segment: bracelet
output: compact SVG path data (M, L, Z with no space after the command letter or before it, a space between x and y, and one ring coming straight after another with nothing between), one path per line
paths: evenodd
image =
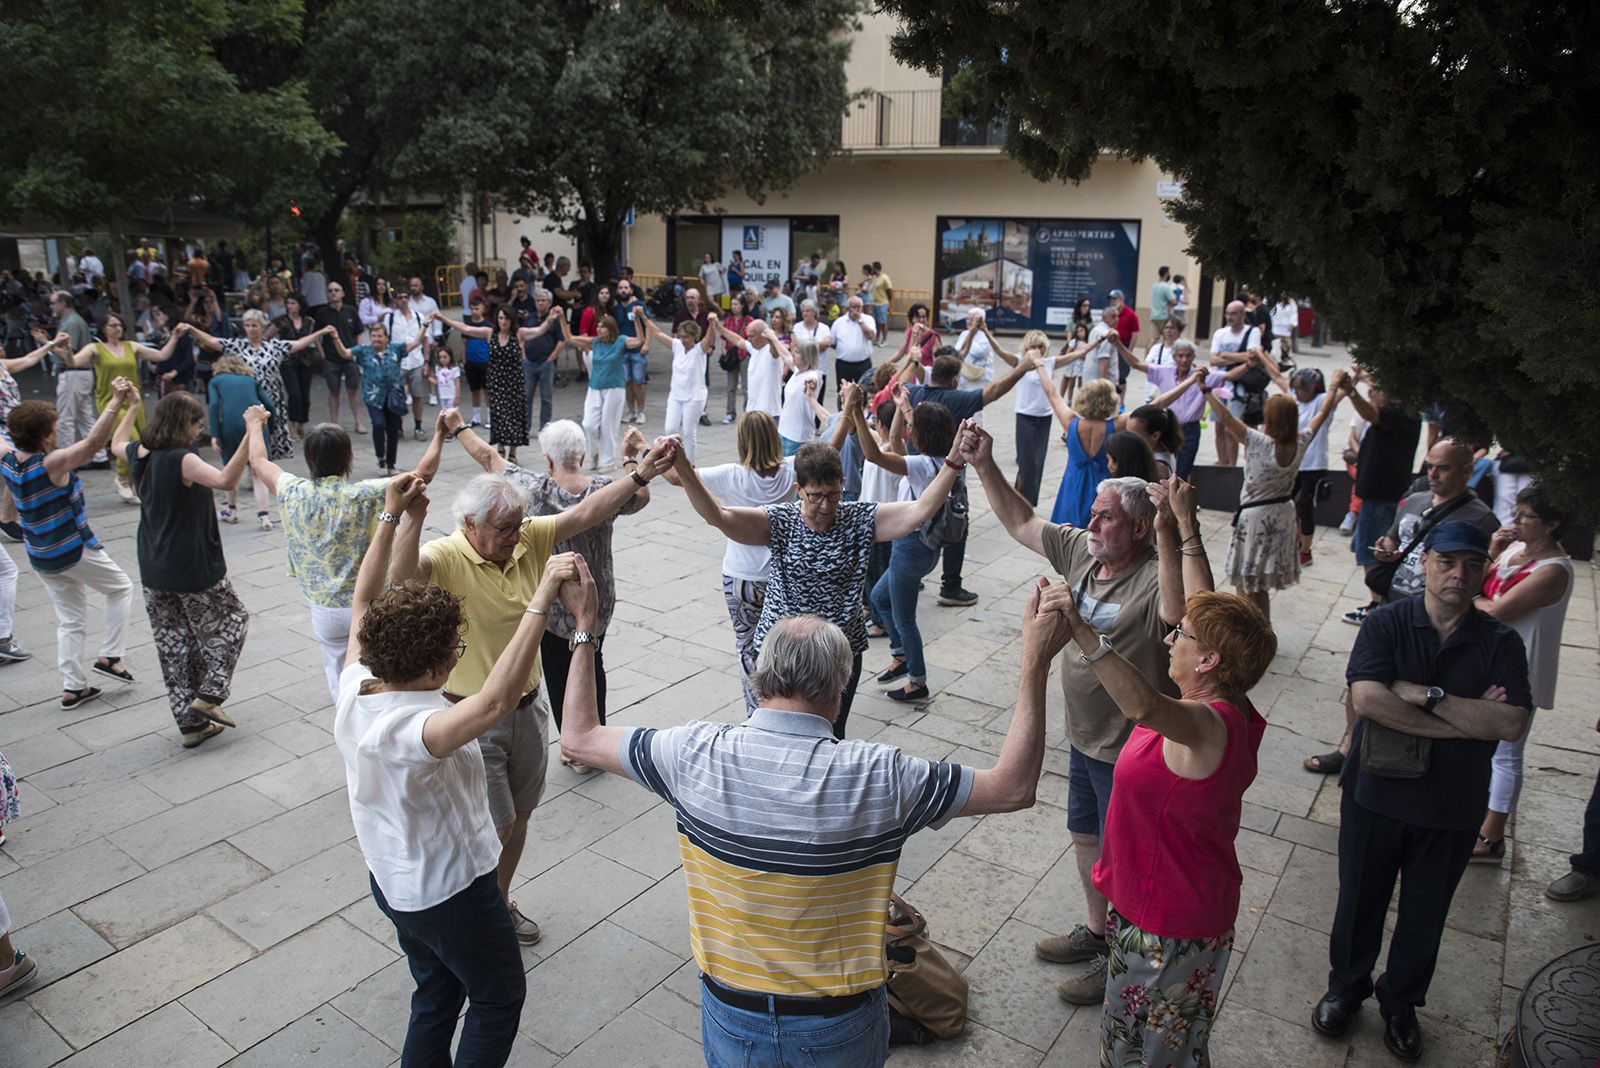
M1181 540L1180 544L1186 544L1191 541L1195 541L1202 540L1202 534L1198 532L1185 537Z
M394 514L386 510L381 510L377 517L379 522L389 523L397 526L400 522L400 518Z
M634 458L627 458L622 461L622 466L626 467L631 464L637 467L639 463L638 459Z
M648 486L649 480L644 478L639 475L637 469L629 472L631 479L641 488Z
M958 472L964 470L965 464L956 464L951 462L947 456L943 461L945 466Z
M547 616L547 611L530 606L525 609L525 614L537 615L538 616L543 617Z

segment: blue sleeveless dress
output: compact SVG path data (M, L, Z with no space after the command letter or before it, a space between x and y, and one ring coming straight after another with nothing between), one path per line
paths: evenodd
M1106 420L1105 436L1097 453L1091 457L1085 453L1078 432L1079 420L1075 417L1069 424L1067 435L1068 461L1055 501L1051 517L1052 522L1086 529L1099 484L1109 475L1108 464L1104 443L1115 431L1115 419Z

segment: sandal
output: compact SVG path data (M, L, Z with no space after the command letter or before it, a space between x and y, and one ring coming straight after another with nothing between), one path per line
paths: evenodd
M879 624L874 623L869 625L867 632L867 637L871 639L887 637L887 631Z
M220 723L210 722L203 727L192 731L181 731L182 746L187 749L195 748L208 739L222 732L225 728Z
M220 705L198 697L190 701L189 707L193 710L204 716L213 723L226 727L237 727L237 722L222 710Z
M69 690L64 691L61 700L61 707L65 709L71 709L84 702L99 697L102 692L98 687L88 686L76 691Z
M120 657L115 661L97 660L92 666L94 670L100 673L127 683L134 683L134 678L121 663Z
M1469 859L1469 863L1488 863L1498 865L1504 857L1505 851L1505 837L1491 840L1479 834L1476 843Z
M1336 750L1328 753L1314 755L1306 758L1303 762L1303 767L1310 772L1326 775L1336 774L1340 771L1346 758L1344 754Z

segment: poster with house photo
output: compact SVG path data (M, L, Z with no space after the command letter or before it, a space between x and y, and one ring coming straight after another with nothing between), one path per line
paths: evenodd
M940 226L939 253L937 262L936 307L933 317L937 325L949 328L960 328L972 308L981 308L987 313L999 304L999 264L1002 241L1002 226L998 220L943 219Z

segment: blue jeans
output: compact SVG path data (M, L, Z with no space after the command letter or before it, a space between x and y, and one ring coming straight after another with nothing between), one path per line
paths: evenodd
M524 358L523 364L524 380L524 394L527 401L527 424L530 429L536 428L541 430L551 421L555 370L555 362L548 359L535 365ZM536 425L533 420L533 407L536 388L539 396L539 419Z
M919 581L933 570L940 557L940 550L927 547L916 532L894 541L888 569L870 591L872 603L889 637L891 654L905 657L909 681L916 684L926 683L926 672L923 645L916 617Z
M375 902L394 925L417 987L412 997L410 1019L402 1053L401 1068L431 1068L451 1065L450 1045L463 1002L470 1002L453 1063L460 1068L499 1068L507 1062L516 1035L526 991L522 959L506 905L500 894L495 871L489 871L443 903L417 912L392 910L375 880L369 877Z
M1364 499L1351 536L1351 547L1358 565L1369 568L1379 562L1370 549L1377 539L1386 535L1393 524L1398 510L1398 502L1375 501Z
M1202 429L1201 423L1198 421L1183 423L1184 442L1177 457L1177 467L1175 473L1186 481L1195 464L1200 444Z
M625 355L624 362L626 381L631 384L639 384L648 382L648 357L629 350Z
M703 1051L707 1068L774 1068L802 1064L815 1068L881 1068L888 1055L889 1025L885 987L878 987L861 1007L838 1016L789 1015L771 1012L756 1012L728 1006L703 989L701 993Z

